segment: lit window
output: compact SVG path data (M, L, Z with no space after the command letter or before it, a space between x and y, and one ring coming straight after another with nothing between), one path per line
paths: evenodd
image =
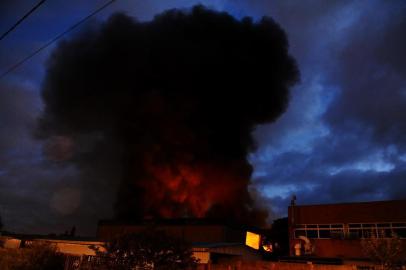
M258 234L251 232L247 231L246 236L246 245L250 247L258 250L260 248L261 236Z

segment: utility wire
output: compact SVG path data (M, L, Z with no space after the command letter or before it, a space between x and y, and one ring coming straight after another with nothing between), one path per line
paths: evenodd
M12 31L20 24L31 14L45 2L47 0L42 0L39 2L29 11L13 25L11 28L1 35L0 40L1 41L3 39Z
M94 11L61 33L34 51L26 57L21 60L20 61L13 65L3 73L0 75L0 79L1 79L6 76L28 60L43 50L51 45L65 35L73 30L98 13L110 5L117 0L110 0L105 4Z

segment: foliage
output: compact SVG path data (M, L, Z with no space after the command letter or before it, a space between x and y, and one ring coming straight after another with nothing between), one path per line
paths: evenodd
M109 269L147 269L163 270L170 269L194 269L196 265L197 261L192 255L192 251L190 246L179 239L168 236L162 231L149 230L142 233L134 234L124 234L114 239L106 244L106 252L97 252L100 257L104 257Z
M371 260L380 265L382 269L395 269L396 264L400 263L402 259L406 258L406 251L405 247L399 237L393 234L391 238L378 237L373 233L370 238L364 238L360 241L364 252ZM383 233L379 235L384 235Z
M63 255L58 253L55 246L49 244L44 242L33 242L29 247L23 248L14 249L8 248L0 248L0 270L53 270L63 269L64 265L64 259Z

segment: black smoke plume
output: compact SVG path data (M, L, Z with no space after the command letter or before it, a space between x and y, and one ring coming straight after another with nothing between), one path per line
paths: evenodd
M269 17L254 23L250 18L238 20L227 14L216 12L199 6L187 11L172 10L162 13L149 22L141 22L122 14L113 15L96 29L88 30L58 45L47 63L47 71L42 90L45 109L40 121L40 135L51 142L46 149L49 157L74 163L82 172L84 180L98 186L97 175L108 174L112 192L117 189L115 208L116 218L127 219L139 219L147 217L219 217L238 222L261 223L266 216L264 211L256 209L248 191L252 169L246 155L256 147L251 134L256 125L274 121L286 109L289 98L289 89L299 78L294 59L288 55L288 43L284 31Z

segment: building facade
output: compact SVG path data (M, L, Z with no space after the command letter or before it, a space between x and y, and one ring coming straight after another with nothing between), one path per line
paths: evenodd
M290 246L290 256L309 255L323 257L350 259L361 259L366 257L362 249L361 242L362 238L379 237L387 238L396 233L406 245L406 200L396 200L392 201L386 201L332 204L316 205L297 205L293 201L288 210Z
M103 220L98 222L97 238L103 241L108 241L123 234L133 234L142 233L149 230L163 231L168 236L179 239L190 244L192 248L193 256L199 259L199 264L215 264L228 263L238 261L244 261L261 260L263 255L259 252L260 246L260 234L249 232L244 227L227 225L215 221L204 219L188 219L176 219L146 220L135 222L123 222L111 220Z
M191 243L245 243L245 231L241 228L232 228L232 227L207 220L201 219L163 219L161 220L145 220L138 222L123 222L111 220L102 220L98 222L97 238L104 241L110 240L122 234L140 233L150 229L154 230L164 231L169 236L180 239L186 242Z

